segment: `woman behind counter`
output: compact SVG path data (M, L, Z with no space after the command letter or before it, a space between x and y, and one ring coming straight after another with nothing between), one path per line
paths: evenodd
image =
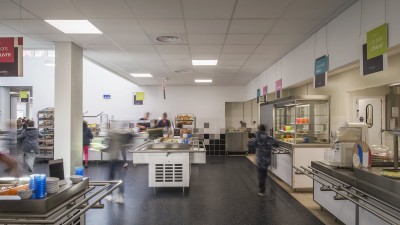
M156 127L161 128L167 127L171 127L171 124L170 120L167 119L167 114L168 113L164 112L162 118L158 123Z

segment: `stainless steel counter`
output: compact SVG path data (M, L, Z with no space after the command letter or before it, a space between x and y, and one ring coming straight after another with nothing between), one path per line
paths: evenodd
M370 195L375 197L396 207L400 208L400 180L397 180L384 177L379 174L379 170L384 168L382 167L378 168L351 169L340 169L335 167L329 166L320 162L312 162L311 167L316 169L320 171L354 187Z

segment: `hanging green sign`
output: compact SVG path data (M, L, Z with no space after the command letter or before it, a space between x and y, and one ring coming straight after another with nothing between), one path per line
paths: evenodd
M367 33L367 59L369 59L385 54L387 51L388 36L387 38L388 31L388 24L386 23L368 32Z
M322 74L326 72L328 72L329 68L329 59L327 55L323 55L325 56L320 57L315 60L315 71L314 75L317 75Z

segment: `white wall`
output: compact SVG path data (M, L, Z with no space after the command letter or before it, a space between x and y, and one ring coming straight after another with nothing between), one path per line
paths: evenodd
M353 5L293 50L286 55L280 60L246 85L246 100L254 98L257 89L268 84L268 93L275 92L275 81L282 77L283 79L283 88L294 85L312 78L314 73L314 63L315 59L325 54L329 54L329 61L330 71L360 60L361 44L366 42L366 33L372 29L387 22L389 25L389 39L388 43L389 47L394 47L400 44L400 15L397 10L400 9L400 1L396 0L364 0L360 0Z
M151 114L151 118L158 118L163 112L167 112L172 122L174 116L179 113L194 113L197 118L197 122L198 126L205 122L210 122L210 129L216 129L225 128L225 102L239 101L243 101L243 86L228 86L224 87L218 86L168 86L168 82L166 89L166 100L163 99L163 94L161 86L138 86L123 79L87 60L84 60L83 95L83 112L89 111L86 115L96 115L102 112L117 120L136 120L143 116L144 112L149 111ZM144 106L133 105L133 93L138 91L144 91L145 95ZM103 94L110 94L112 99L103 99ZM97 122L90 118L84 118L90 121Z
M47 107L54 107L54 67L45 66L46 58L36 58L24 57L24 70L24 77L2 77L0 80L0 86L32 86L33 103L32 108L33 112L31 114L34 118L32 119L37 120L36 116L36 112Z

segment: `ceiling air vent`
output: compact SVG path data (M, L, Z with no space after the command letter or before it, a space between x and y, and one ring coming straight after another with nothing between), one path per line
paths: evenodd
M181 40L181 38L176 36L157 36L159 37L155 37L155 41L161 43L172 43L170 44L179 43Z

